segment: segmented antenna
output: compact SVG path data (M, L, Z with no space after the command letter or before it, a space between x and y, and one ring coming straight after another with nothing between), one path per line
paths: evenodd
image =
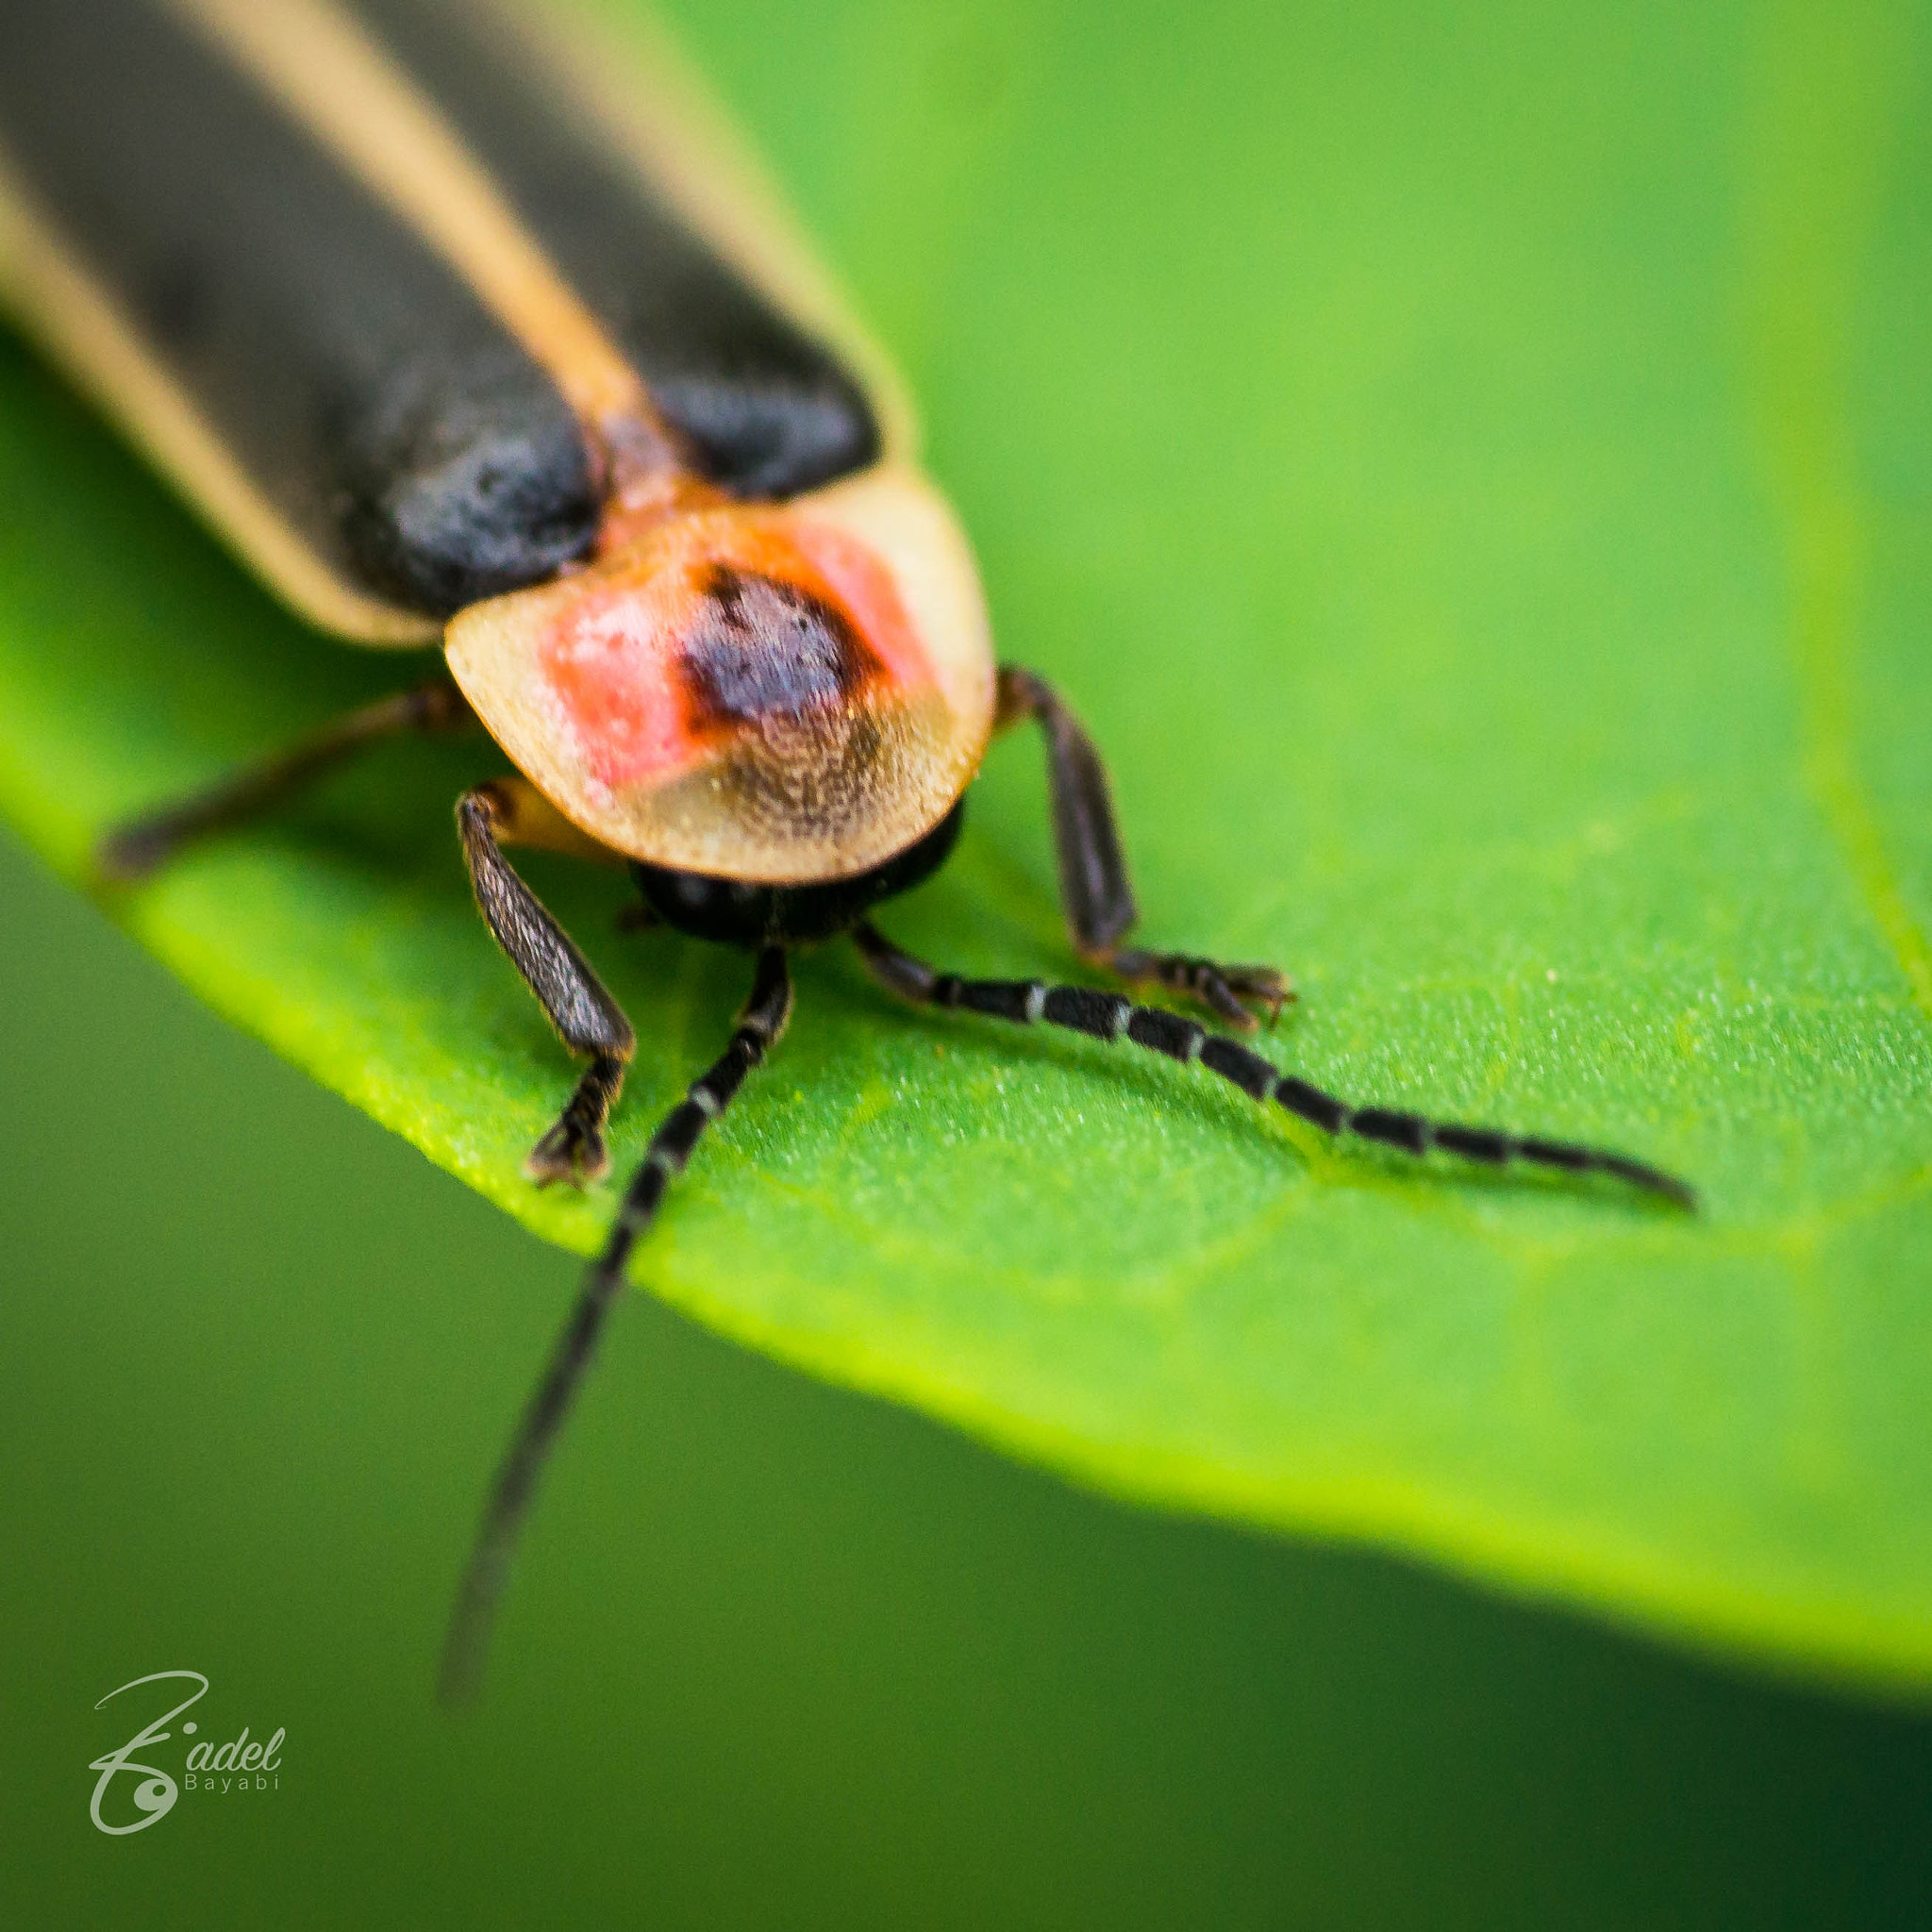
M589 1270L492 1486L448 1627L439 1678L439 1694L447 1705L463 1705L473 1697L480 1680L496 1608L539 1477L581 1385L636 1244L655 1217L672 1178L682 1172L706 1128L724 1113L744 1080L782 1034L791 1014L792 992L785 954L775 946L760 953L752 992L725 1052L690 1089L658 1126L628 1187L605 1248Z
M1431 1120L1419 1114L1376 1107L1355 1108L1295 1075L1283 1074L1259 1055L1182 1015L1140 1005L1110 991L1038 981L971 979L940 973L864 924L853 935L870 973L885 989L908 1001L1026 1024L1046 1023L1112 1042L1123 1039L1184 1063L1198 1062L1259 1103L1273 1103L1333 1136L1350 1135L1419 1157L1437 1149L1494 1168L1520 1161L1574 1174L1601 1173L1694 1212L1696 1194L1684 1180L1618 1153L1572 1142Z

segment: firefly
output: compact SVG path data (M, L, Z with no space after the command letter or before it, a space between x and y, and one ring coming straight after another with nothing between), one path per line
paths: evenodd
M0 18L0 290L29 329L275 592L324 634L363 647L441 646L438 674L107 836L97 857L103 877L133 885L194 841L235 832L382 740L467 731L494 741L505 766L456 801L457 844L485 924L582 1069L525 1165L533 1186L599 1181L635 1034L591 961L519 877L508 851L548 847L627 872L631 925L664 925L747 958L750 990L729 1039L656 1128L491 1488L442 1656L446 1696L473 1690L520 1525L633 1256L674 1180L787 1029L795 949L846 940L876 984L901 1002L1128 1043L1208 1073L1325 1132L1422 1156L1596 1174L1689 1208L1685 1183L1621 1153L1338 1099L1241 1042L1294 995L1280 970L1144 945L1102 758L1061 692L1040 672L998 658L968 541L917 460L899 386L775 217L740 186L672 79L558 30L457 0L9 0ZM959 977L895 944L877 912L945 863L991 741L1021 724L1038 727L1045 751L1059 894L1072 953L1108 987Z

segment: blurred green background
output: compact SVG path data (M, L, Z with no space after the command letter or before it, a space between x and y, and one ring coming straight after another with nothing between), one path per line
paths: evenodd
M434 1650L483 1480L574 1283L575 1267L204 1011L12 844L0 844L8 940L0 952L0 1076L15 1185L0 1203L0 1315L15 1394L0 1417L0 1671L18 1794L0 1818L0 1918L25 1924L642 1923L681 1925L1915 1925L1932 1921L1932 1727L1922 1718L1747 1677L1387 1561L1115 1508L891 1408L824 1390L708 1338L641 1296L628 1303L532 1532L481 1712L452 1726L428 1703ZM1277 348L1257 304L1227 301L1257 242L1206 200L1137 245L1120 185L1164 175L1142 124L1195 129L1201 177L1272 154L1266 74L1300 44L1337 84L1285 148L1330 231L1352 143L1390 143L1391 180L1429 173L1405 98L1451 125L1456 89L1479 72L1516 116L1441 161L1492 186L1513 220L1488 242L1560 253L1572 209L1496 157L1614 147L1630 194L1591 210L1607 232L1666 203L1687 222L1644 247L1714 249L1746 48L1782 33L1794 96L1845 106L1831 9L1208 9L1182 28L1163 8L689 2L676 18L812 213L928 406L937 469L967 507L1000 608L1079 618L1096 668L1130 552L1172 544L1174 626L1205 637L1241 617L1235 563L1277 543L1373 545L1387 472L1340 458L1362 429L1461 460L1455 413L1535 403L1550 492L1496 509L1471 468L1469 530L1536 529L1648 474L1562 489L1615 400L1561 393L1568 360L1495 370L1486 353L1593 325L1582 301L1440 353L1401 392L1243 393L1241 341L1210 368L1173 360L1226 313L1260 367ZM206 1736L289 1729L279 1791L183 1800L155 1829L110 1842L88 1824L89 1760L133 1728L94 1698L147 1670L207 1672ZM1401 283L1455 288L1466 236L1409 228L1395 204L1362 208L1362 287L1291 288L1302 341L1339 340ZM1002 341L1043 301L1093 329L1094 354L1064 369L1066 432L1041 441L1031 412L985 407ZM1095 472L1147 463L1150 435L1187 468L1182 528L1113 528ZM1892 503L1924 499L1927 396L1858 398ZM1019 125L1058 171L1038 202L979 215L981 168ZM1792 228L1767 245L1830 267L1836 178L1778 183ZM1646 102L1680 134L1708 98L1710 142L1694 178L1644 178ZM1377 858L1420 809L1404 790L1372 799L1353 849ZM1315 816L1341 796L1315 729L1280 746L1282 783L1311 760ZM1136 839L1174 908L1188 873L1158 823ZM1091 708L1124 724L1145 700L1092 675ZM991 251L1041 275L978 287L970 269ZM1415 718L1407 778L1426 791L1430 720ZM1529 584L1530 621L1574 597L1574 584ZM1686 433L1665 379L1632 391ZM1319 441L1323 465L1284 478L1274 467ZM1381 310L1391 337L1430 340L1416 316ZM1541 99L1523 75L1561 70L1571 91ZM1285 276L1293 237L1274 235L1266 272ZM1924 280L1902 247L1891 289ZM1810 353L1771 329L1767 355ZM1106 215L1104 246L1069 243Z

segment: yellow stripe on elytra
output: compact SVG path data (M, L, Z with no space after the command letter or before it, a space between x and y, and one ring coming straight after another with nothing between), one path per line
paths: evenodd
M435 106L362 29L329 0L167 0L174 10L204 33L225 57L255 77L280 104L443 257L555 380L578 419L595 435L620 421L657 425L656 414L639 377Z

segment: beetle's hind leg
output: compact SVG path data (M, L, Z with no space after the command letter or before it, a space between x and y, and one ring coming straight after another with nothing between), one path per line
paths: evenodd
M1103 763L1084 727L1046 680L1019 666L1005 665L997 673L996 729L1028 718L1040 723L1047 744L1051 809L1062 908L1073 944L1081 958L1134 985L1155 985L1195 1001L1241 1030L1253 1030L1262 1010L1272 1023L1294 994L1289 978L1271 965L1221 963L1191 955L1158 952L1122 943L1137 922L1138 913Z
M525 780L506 778L477 787L463 795L456 808L458 830L476 901L493 935L540 1002L567 1048L591 1061L557 1122L539 1140L525 1162L525 1173L541 1186L561 1179L578 1186L601 1176L609 1165L603 1129L620 1092L636 1040L628 1020L584 957L504 858L502 844L518 843L601 851L565 824Z
M378 742L408 733L428 735L475 725L475 717L455 685L439 678L364 707L329 723L281 752L234 773L199 793L119 825L99 843L95 863L103 879L131 884L152 874L188 844L266 815L313 782Z

